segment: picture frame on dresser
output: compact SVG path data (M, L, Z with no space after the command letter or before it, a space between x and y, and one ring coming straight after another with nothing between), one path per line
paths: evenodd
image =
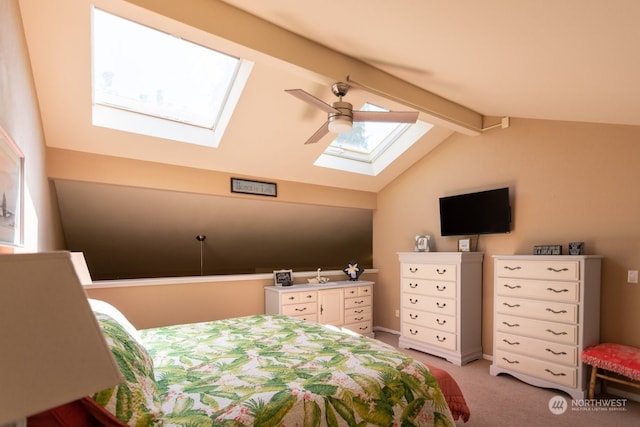
M284 269L282 270L274 270L273 275L274 273L274 285L279 287L282 286L293 286L293 274L291 269Z

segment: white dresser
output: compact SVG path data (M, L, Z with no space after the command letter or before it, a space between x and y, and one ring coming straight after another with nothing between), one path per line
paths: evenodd
M601 256L509 256L494 256L494 338L493 361L489 371L493 375L507 373L532 385L562 390L575 399L586 398L588 385L587 372L580 360L582 348L599 342Z
M271 286L265 287L265 314L282 314L309 321L338 326L373 338L372 312L373 292L373 281L341 281L317 285L296 285L289 287L281 287Z
M415 349L444 358L457 365L461 365L482 357L481 329L482 319L482 266L483 254L478 252L398 252L401 274L401 334L398 347Z

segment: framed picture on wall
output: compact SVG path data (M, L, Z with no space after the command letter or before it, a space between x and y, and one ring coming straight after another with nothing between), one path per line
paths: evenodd
M23 228L22 224L23 212L23 192L24 156L21 151L5 130L0 126L0 244L5 244L17 246L22 244L23 240Z

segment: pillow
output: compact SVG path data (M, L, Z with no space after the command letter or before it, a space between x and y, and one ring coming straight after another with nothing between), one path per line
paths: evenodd
M107 343L125 380L122 384L96 393L92 396L95 401L119 419L131 426L143 425L147 426L162 425L162 416L161 403L154 377L153 362L144 346L136 339L138 335L136 330L124 316L114 307L103 301L89 300Z

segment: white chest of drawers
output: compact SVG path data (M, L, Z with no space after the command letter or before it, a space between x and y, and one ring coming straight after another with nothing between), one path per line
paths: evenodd
M343 281L317 285L297 285L289 287L279 287L271 286L265 287L265 314L283 314L304 320L337 326L368 336L373 337L372 317L373 289L374 282L368 281Z
M580 361L580 354L583 348L599 342L600 284L601 256L515 256L494 256L494 330L493 361L489 371L493 375L507 373L532 385L562 390L576 399L585 399L588 386L587 373Z
M482 266L483 254L476 252L398 252L401 271L401 334L398 347L415 349L444 358L457 365L461 365L482 357L481 331L482 283Z

